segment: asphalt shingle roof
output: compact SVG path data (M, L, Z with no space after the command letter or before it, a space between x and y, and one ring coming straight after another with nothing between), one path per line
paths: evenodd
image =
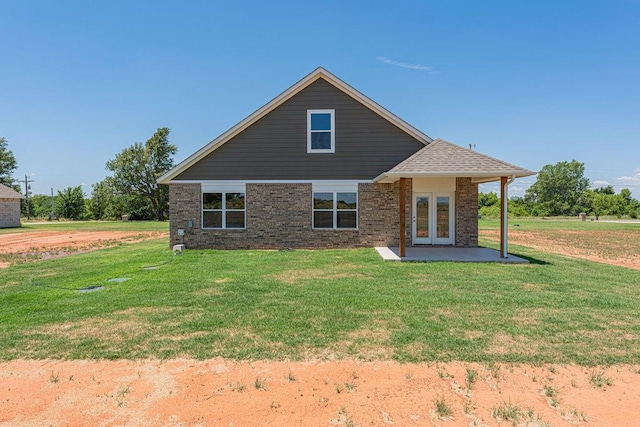
M485 178L493 178L503 176L510 176L521 177L534 175L534 172L457 145L441 139L437 139L381 176L382 177L441 176L451 176Z
M24 197L23 195L6 186L2 184L0 184L0 199L23 199Z

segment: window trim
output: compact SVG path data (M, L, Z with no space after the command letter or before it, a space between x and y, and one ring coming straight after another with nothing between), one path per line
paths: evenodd
M224 189L202 189L200 201L201 201L201 229L206 230L245 230L247 221L246 212L247 203L245 190L226 188ZM244 209L227 209L226 206L227 193L239 193L244 195ZM204 209L204 194L214 194L218 193L222 195L222 209ZM204 222L204 212L221 212L222 216L222 227L205 227ZM227 212L243 212L244 216L243 227L227 227Z
M335 153L335 109L313 109L311 110L307 110L307 153ZM311 130L311 118L312 114L330 114L331 130L330 128L331 138L331 147L328 149L313 149L311 144L312 140L311 135L315 132ZM320 131L314 131L317 132L328 132L325 130Z
M313 230L348 230L353 231L359 229L359 195L357 190L347 189L336 189L328 190L320 188L316 189L312 189L311 206L312 213L311 218ZM356 197L356 209L337 209L337 193L354 193ZM315 193L332 193L333 197L333 206L331 210L327 209L316 209L314 205ZM356 224L355 228L338 227L337 215L339 211L351 212L355 212L355 220ZM315 212L326 212L328 211L332 211L333 225L331 228L321 227L315 227Z

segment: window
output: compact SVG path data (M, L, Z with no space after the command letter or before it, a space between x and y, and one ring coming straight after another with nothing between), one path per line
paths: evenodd
M202 228L207 229L245 229L245 192L206 192L202 194Z
M357 229L357 192L329 192L319 191L313 193L313 228L318 229Z
M307 153L335 153L335 119L334 121L335 110L307 110Z

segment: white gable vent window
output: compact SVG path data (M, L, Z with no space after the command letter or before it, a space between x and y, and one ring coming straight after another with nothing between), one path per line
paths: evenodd
M307 153L335 153L335 110L307 110Z

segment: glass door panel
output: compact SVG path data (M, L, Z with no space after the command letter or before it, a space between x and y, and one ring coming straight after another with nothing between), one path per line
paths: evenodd
M450 234L450 198L447 196L437 196L436 218L436 238L449 238Z
M416 199L416 237L421 238L429 238L429 196L417 196Z
M412 227L413 233L413 244L432 244L432 206L431 201L432 199L430 194L414 194L413 201L413 222Z

